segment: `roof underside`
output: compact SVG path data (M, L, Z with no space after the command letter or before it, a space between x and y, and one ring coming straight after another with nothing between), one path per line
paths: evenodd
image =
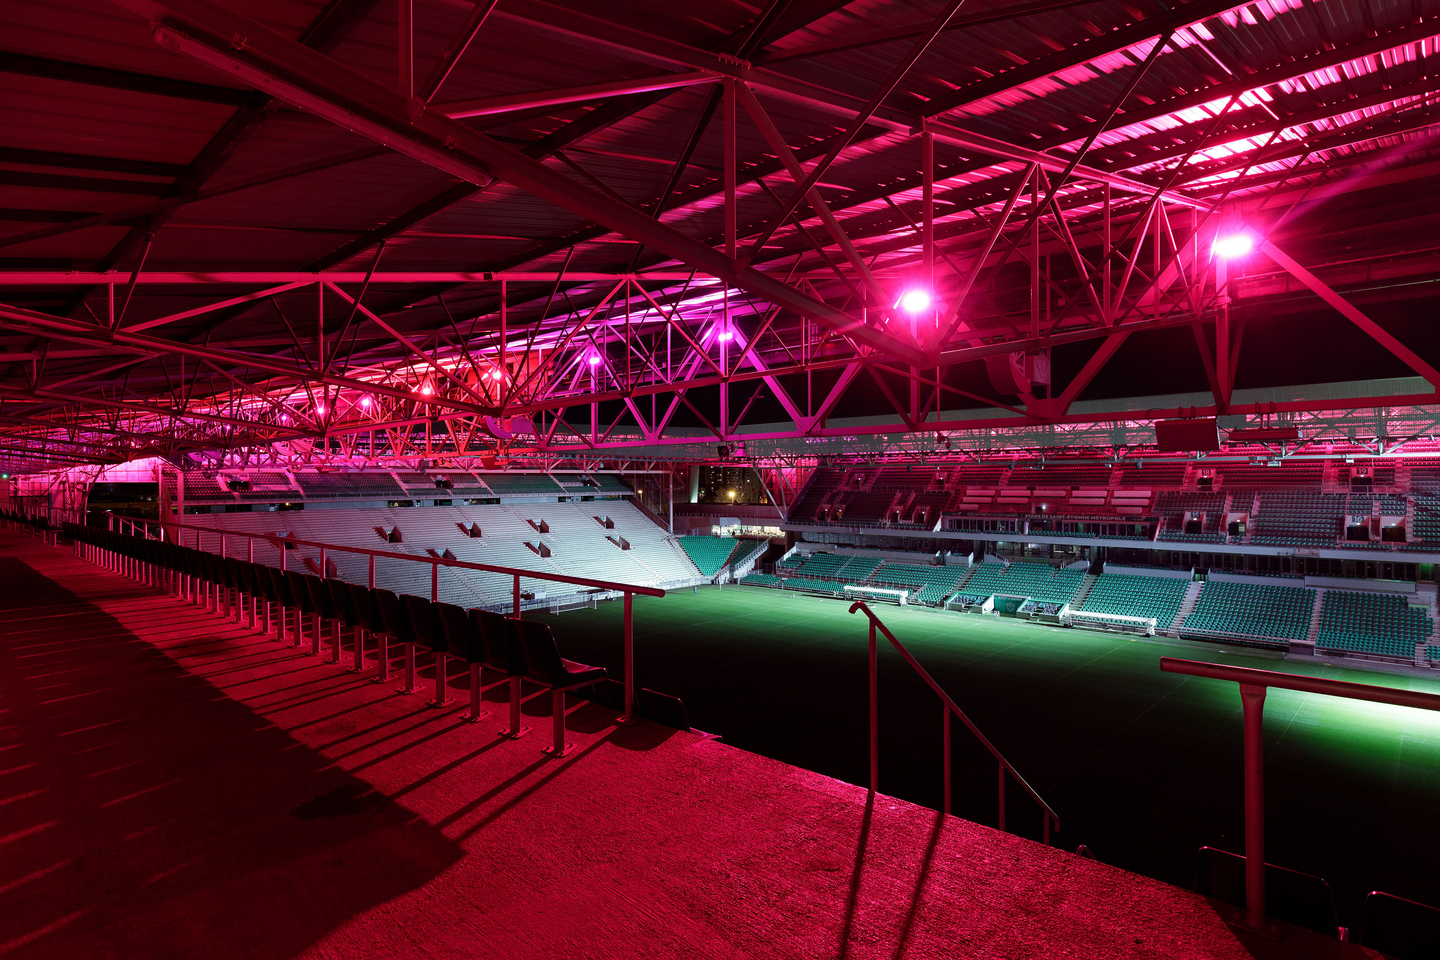
M1123 398L1200 392L1211 398L1189 414L1306 415L1340 408L1319 393L1266 410L1236 400L1237 391L1420 376L1417 393L1347 399L1346 409L1433 403L1440 342L1429 331L1440 257L1433 235L1440 208L1440 0L1195 0L1169 8L1099 0L908 2L904 0L698 0L692 4L416 0L407 32L393 2L259 0L234 13L209 0L76 0L8 5L0 15L0 384L0 458L12 471L158 455L224 458L275 444L316 457L627 455L770 432L825 443L855 418L886 417L894 430L945 433L1186 415L1184 408L1137 416ZM1217 270L1209 244L1243 230L1262 248ZM916 285L933 292L933 306L909 316L895 300ZM934 202L925 202L928 145ZM1033 357L1051 361L1048 386Z

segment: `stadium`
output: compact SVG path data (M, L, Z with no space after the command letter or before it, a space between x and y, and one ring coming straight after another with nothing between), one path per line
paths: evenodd
M1202 0L1145 6L1109 0L708 0L686 7L577 0L25 0L0 10L0 198L0 955L20 957L844 957L1425 958L1439 956L1440 580L1440 249L1440 5L1433 0Z

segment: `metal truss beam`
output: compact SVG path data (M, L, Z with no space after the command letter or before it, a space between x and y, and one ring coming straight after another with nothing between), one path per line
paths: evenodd
M585 187L528 156L444 116L262 26L200 0L172 0L162 6L142 0L126 0L122 5L157 22L155 37L162 46L215 67L277 97L292 102L408 156L480 186L497 177L691 265L705 269L760 298L790 308L864 344L907 361L919 362L916 348L867 325L608 196ZM245 36L244 44L235 44L235 36Z

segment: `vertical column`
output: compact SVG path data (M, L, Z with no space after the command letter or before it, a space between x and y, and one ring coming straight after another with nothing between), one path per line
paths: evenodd
M413 0L398 0L398 19L397 36L398 58L398 89L406 98L414 97L413 64Z
M1245 843L1246 859L1246 899L1247 921L1253 926L1263 926L1265 919L1265 882L1263 768L1263 710L1266 693L1266 687L1241 684L1244 728Z

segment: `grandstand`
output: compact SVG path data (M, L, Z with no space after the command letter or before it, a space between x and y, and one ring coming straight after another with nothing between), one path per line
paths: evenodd
M1188 579L1125 574L1102 573L1092 586L1081 605L1085 611L1155 619L1161 629L1167 628L1175 620L1190 584Z
M1 955L21 957L394 958L965 956L1257 960L1440 955L1394 917L1440 932L1440 841L1426 829L1440 800L1440 741L1419 709L1440 708L1440 352L1432 332L1440 255L1440 0L1122 3L1115 0L768 0L752 3L121 0L0 4L0 617Z
M1433 626L1427 610L1412 606L1405 596L1330 589L1325 591L1322 600L1317 646L1324 649L1411 659L1415 656L1416 646L1425 643L1433 634Z
M1202 587L1196 607L1184 620L1180 628L1181 637L1212 638L1263 645L1284 645L1307 637L1316 598L1315 590L1297 586L1211 580Z

